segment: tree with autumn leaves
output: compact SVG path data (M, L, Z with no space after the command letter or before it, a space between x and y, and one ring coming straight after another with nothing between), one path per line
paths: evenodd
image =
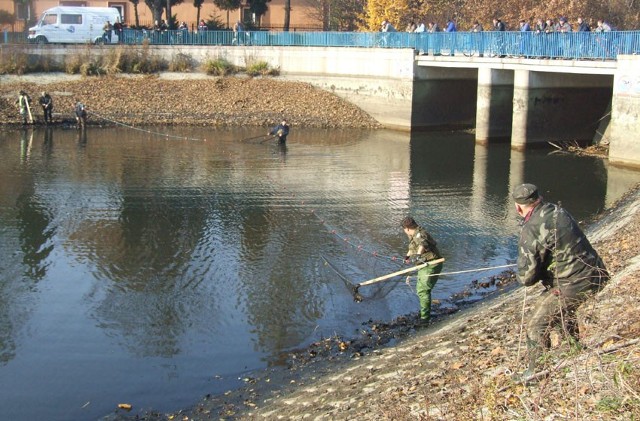
M363 4L358 29L365 31L378 31L383 20L388 19L398 30L402 31L410 21L437 22L442 26L449 18L455 18L461 30L468 30L477 19L487 29L491 28L492 18L499 18L508 24L508 30L517 30L519 20L524 19L534 23L537 18L550 18L556 20L561 16L566 16L572 23L580 16L586 21L595 23L596 19L603 19L614 24L618 29L631 30L640 28L640 2L620 0L579 0L572 2L561 0L550 0L546 2L535 0L429 0L367 0Z

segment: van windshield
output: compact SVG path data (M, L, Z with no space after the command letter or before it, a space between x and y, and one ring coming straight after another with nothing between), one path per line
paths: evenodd
M43 15L40 21L40 26L51 25L53 25L57 24L57 20L58 16L57 14L43 14Z

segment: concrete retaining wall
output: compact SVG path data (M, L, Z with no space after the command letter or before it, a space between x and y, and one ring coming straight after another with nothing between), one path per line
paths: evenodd
M169 61L178 54L186 54L193 58L197 65L209 59L213 60L223 58L235 65L244 67L258 61L266 61L273 68L279 69L282 78L305 82L329 91L350 101L368 113L386 127L409 131L413 124L420 124L420 120L412 116L414 90L415 52L411 49L300 47L242 46L154 46L153 51ZM84 46L32 46L32 50L62 58L68 54L79 54L88 47ZM93 46L89 47L97 53L105 53L114 47Z
M610 139L609 159L612 164L625 166L640 167L640 141L639 137L640 125L640 56L621 56L618 61L618 68L614 78L614 84L610 126L609 129Z

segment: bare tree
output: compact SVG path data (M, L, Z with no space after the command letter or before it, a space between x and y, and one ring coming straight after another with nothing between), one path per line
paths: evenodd
M204 2L204 0L193 0L193 4L194 6L197 10L196 25L198 25L200 21L200 15L202 6Z
M138 8L139 0L129 0L133 5L134 9L135 23L135 27L138 28L140 27L139 17Z
M227 13L227 28L230 28L229 15L230 11L239 9L241 5L241 0L213 0L213 3L221 10L225 10Z
M291 1L292 0L285 0L284 4L284 8L285 14L284 13L283 31L289 31L290 21Z
M305 0L305 4L309 6L311 11L307 15L314 20L322 23L323 31L352 31L357 30L360 25L358 24L361 20L360 16L362 16L364 11L363 6L364 3L358 0Z
M166 6L169 6L167 12L166 20L167 24L171 23L172 19L170 6L181 4L185 0L145 0L146 5L149 7L152 12L154 21L160 22L164 13Z

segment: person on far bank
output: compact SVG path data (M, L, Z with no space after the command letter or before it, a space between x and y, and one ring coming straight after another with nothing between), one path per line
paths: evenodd
M245 36L244 31L245 31L243 23L239 20L234 24L233 28L233 32L234 34L232 42L233 45L239 45L243 43L244 43L244 41L243 37Z
M517 280L527 288L540 282L544 289L541 297L528 320L526 328L527 335L528 367L519 379L526 380L535 373L537 361L549 344L548 331L551 324L562 323L564 331L577 338L577 324L575 320L575 311L581 303L604 286L609 277L603 262L573 217L561 206L543 201L535 185L526 183L516 186L512 193L516 211L523 220L518 246L517 271Z
M113 24L113 30L115 34L118 38L118 43L123 45L124 41L124 26L123 21L119 20Z
M83 129L86 127L87 113L86 109L83 103L77 100L74 108L74 112L77 124L77 128L79 129Z
M103 37L104 43L106 43L110 44L112 39L113 25L107 20L103 27Z
M437 247L437 243L433 238L424 228L417 224L413 217L407 216L402 220L401 225L409 240L409 246L405 259L405 263L409 264L413 263L417 265L439 259L442 257ZM432 265L428 265L418 271L417 278L416 293L419 299L420 304L419 321L420 325L427 325L431 319L431 293L438 280L438 276L442 270L443 266L442 262Z
M40 99L39 97L39 102L41 106L43 111L44 119L45 124L48 124L52 122L53 101L50 95L46 92L42 92Z
M267 133L267 135L275 136L278 138L279 144L283 144L286 143L286 140L289 133L289 125L288 125L286 120L284 118L281 123L273 128L272 130Z
M28 115L30 114L30 109L31 99L28 94L24 91L20 89L18 99L16 102L19 108L19 112L23 122L22 124L26 126L28 119L32 118Z

